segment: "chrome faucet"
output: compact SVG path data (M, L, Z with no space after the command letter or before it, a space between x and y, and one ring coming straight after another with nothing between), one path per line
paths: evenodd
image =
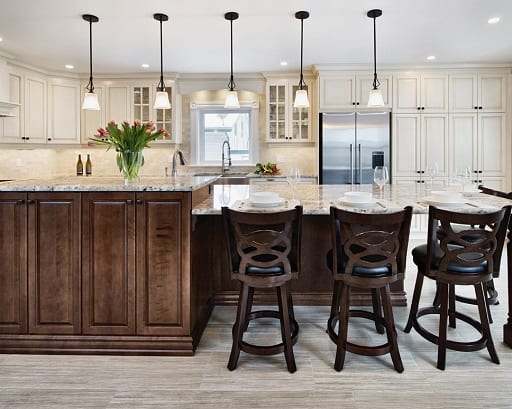
M223 142L222 147L222 166L221 170L222 174L223 174L230 170L231 164L232 166L231 155L231 148L228 140L227 139ZM225 147L227 144L227 155L225 155ZM227 166L226 163L226 159L227 161Z
M172 164L172 170L171 175L174 177L178 176L177 175L177 160L179 157L180 164L185 166L186 162L183 154L181 150L176 149L173 155Z

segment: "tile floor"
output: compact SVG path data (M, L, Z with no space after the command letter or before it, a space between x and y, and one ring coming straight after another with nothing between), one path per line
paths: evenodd
M402 332L409 309L405 307L394 307L401 354L405 369L401 375L394 371L389 355L378 357L365 357L347 353L344 370L338 373L332 368L336 348L324 331L329 307L295 307L301 333L294 349L298 371L293 374L287 373L284 356L256 357L241 353L237 370L231 372L226 369L231 339L231 327L235 313L235 307L217 306L195 355L189 357L0 355L0 408L199 408L203 409L260 408L338 408L351 409L374 408L465 408L512 408L512 349L502 342L502 327L507 318L506 293L507 283L504 275L497 281L502 303L491 307L494 321L492 328L501 365L492 364L486 350L469 353L448 351L446 371L436 369L437 347L421 338L413 330L409 335ZM381 336L375 333L371 323L359 319L354 321L349 333L352 340L359 342L380 342ZM279 336L275 323L266 321L260 324L254 339L272 340ZM407 293L411 295L415 277L414 266L410 262L406 282ZM474 331L461 322L456 330L462 339L474 337ZM434 290L433 283L429 282L425 286L429 293L424 299L431 302ZM477 312L475 306L460 305L460 309L472 314Z

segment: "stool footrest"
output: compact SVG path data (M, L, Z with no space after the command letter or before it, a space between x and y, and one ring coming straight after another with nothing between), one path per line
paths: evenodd
M266 356L279 354L284 352L285 347L283 342L272 345L255 345L242 340L240 343L240 349L245 352L254 355L262 355ZM261 318L267 318L280 319L279 311L269 310L260 310L258 311L253 311L248 315L247 320L250 324L250 321ZM299 326L296 320L290 317L291 325L291 337L292 345L295 345L298 339Z

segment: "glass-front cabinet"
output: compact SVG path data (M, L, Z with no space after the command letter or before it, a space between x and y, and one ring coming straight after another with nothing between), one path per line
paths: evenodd
M286 79L273 79L267 81L267 142L309 142L311 138L310 121L310 108L293 108L294 96L299 87L294 85L294 81ZM310 107L312 103L312 96L308 94L310 101ZM305 88L309 92L307 85Z

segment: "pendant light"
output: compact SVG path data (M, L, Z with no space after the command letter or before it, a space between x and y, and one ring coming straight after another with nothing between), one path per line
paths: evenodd
M160 79L157 88L156 96L154 105L154 109L170 109L171 107L168 94L166 90L163 78L163 65L162 28L162 21L168 21L168 15L160 13L155 13L153 16L155 20L160 21Z
M89 81L86 87L87 92L85 93L83 102L82 109L87 110L100 110L97 94L94 93L93 77L92 70L92 23L95 23L99 21L99 18L93 15L85 14L81 16L85 21L89 22L90 29L89 32L90 45L89 49L90 63L90 74Z
M299 88L296 92L295 99L293 104L294 108L309 108L309 103L307 91L303 88L306 84L303 78L303 21L309 17L309 12L305 11L299 11L294 14L296 18L301 20L301 50L300 73Z
M234 81L233 74L233 20L238 19L239 15L237 12L227 12L224 16L226 20L230 21L231 30L230 41L231 58L230 75L230 80L228 84L228 92L227 90L224 106L224 108L240 108L240 104L238 98L237 92L235 90L236 85Z
M382 10L378 9L375 9L368 11L367 16L373 19L374 37L374 71L373 88L370 92L368 102L368 107L381 107L385 105L384 102L381 90L379 89L380 83L377 78L376 57L376 18L382 15Z

